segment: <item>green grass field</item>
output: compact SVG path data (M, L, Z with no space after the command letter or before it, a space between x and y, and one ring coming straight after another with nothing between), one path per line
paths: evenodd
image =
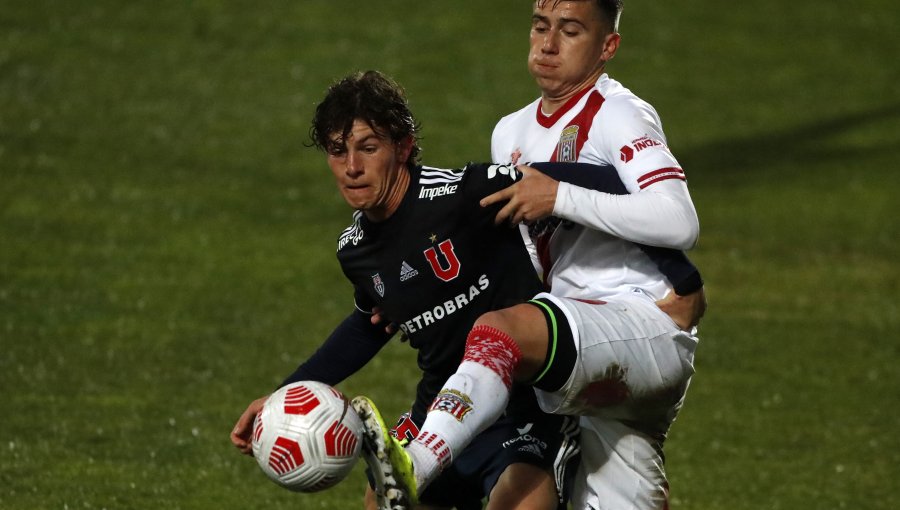
M249 401L269 391L314 349L351 306L351 297L333 255L336 237L350 217L319 154L304 144L313 107L330 81L357 69L380 68L405 85L424 128L425 161L443 167L488 158L490 129L498 118L532 100L538 92L524 68L530 7L528 1L385 2L63 2L10 0L0 10L0 509L339 509L360 507L363 479L361 466L337 490L299 496L277 488L227 442L231 426ZM893 1L870 0L849 4L755 0L737 3L627 1L622 47L609 72L659 109L670 144L686 170L701 219L701 243L692 255L705 274L710 302L689 399L667 443L674 510L897 509L896 480L900 474L900 304L900 201L900 85L898 12ZM368 393L392 416L407 408L417 376L412 349L393 344L368 367L340 386L346 394Z

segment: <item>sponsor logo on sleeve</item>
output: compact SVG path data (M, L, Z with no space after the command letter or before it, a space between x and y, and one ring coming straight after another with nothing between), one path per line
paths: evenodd
M653 147L665 147L665 144L658 140L653 139L646 135L634 140L628 145L624 145L620 150L620 160L626 163L630 162L634 158L636 154L646 149Z
M349 243L355 246L364 238L364 232L359 223L355 223L343 231L339 238L338 245L338 250L340 250Z
M463 178L464 173L458 170L452 170L423 167L419 181L421 186L418 198L432 200L435 198L454 194L459 188L458 182Z
M510 177L513 181L519 180L520 174L514 165L502 165L497 164L493 165L490 165L487 170L487 175L488 179L493 179L498 176Z

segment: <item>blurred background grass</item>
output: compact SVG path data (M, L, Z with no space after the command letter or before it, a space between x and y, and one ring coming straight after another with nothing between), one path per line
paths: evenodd
M102 0L86 3L12 0L0 10L0 410L0 507L10 509L141 508L359 508L363 482L361 467L337 489L314 495L293 495L267 482L252 460L234 452L226 436L248 401L270 390L317 346L351 306L351 295L334 259L335 238L350 218L319 153L304 145L313 107L331 81L357 69L381 68L403 84L424 127L425 162L450 167L489 157L489 135L496 119L532 100L538 92L524 68L530 5L510 0L439 2L121 2ZM854 4L753 0L736 4L628 0L622 23L623 45L609 72L659 109L672 148L687 171L702 225L701 243L692 255L705 274L711 306L702 328L697 371L685 409L672 431L667 451L674 509L895 508L892 482L900 473L898 398L900 348L898 191L900 187L900 84L898 13L892 2L868 0ZM418 376L410 348L394 343L368 367L339 387L347 394L368 393L392 415L407 408Z

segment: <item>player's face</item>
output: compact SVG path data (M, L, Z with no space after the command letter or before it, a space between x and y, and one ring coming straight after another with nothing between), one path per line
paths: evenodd
M554 99L565 99L594 83L602 72L606 61L613 57L618 47L619 35L609 31L594 0L574 0L557 2L547 0L535 2L530 35L529 70L536 80L545 98Z
M335 177L339 189L347 203L355 209L362 210L371 220L378 221L388 218L399 205L406 191L409 181L409 175L406 165L412 146L412 138L396 142L379 134L367 123L357 119L346 139L341 141L341 133L332 133L332 140L336 142L333 149L328 152L327 161Z

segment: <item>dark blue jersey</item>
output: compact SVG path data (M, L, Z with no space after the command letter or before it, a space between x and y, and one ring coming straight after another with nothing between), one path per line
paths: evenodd
M371 222L361 213L355 213L353 224L340 235L337 255L345 275L353 283L357 308L364 312L378 306L389 320L397 324L418 352L418 364L423 373L413 411L414 417L424 416L425 410L448 377L454 373L461 360L468 331L480 314L524 302L543 289L516 227L492 225L500 206L484 208L478 204L482 197L511 185L518 176L513 168L476 164L455 170L415 167L411 169L411 183L399 208L385 222Z

